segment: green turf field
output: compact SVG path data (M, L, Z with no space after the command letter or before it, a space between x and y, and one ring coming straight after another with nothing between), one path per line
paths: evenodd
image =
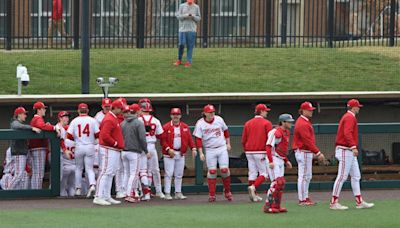
M123 49L91 50L91 93L102 93L95 83L95 77L114 75L122 81L117 87L112 89L111 93L146 93L169 92L258 92L335 91L379 91L398 90L400 83L400 48L369 47L365 48L329 49L306 48L275 49L195 49L194 64L191 69L177 68L172 66L176 53L176 49ZM26 65L31 76L31 83L22 93L27 94L57 94L80 93L80 51L44 51L26 51L0 52L0 73L2 80L0 87L0 94L16 94L15 66L19 63Z
M289 208L289 213L272 215L261 213L261 204L228 204L181 206L144 206L124 208L66 209L9 211L1 211L0 216L0 227L36 227L41 228L52 227L94 227L98 228L105 227L144 227L148 228L155 227L208 227L231 228L235 227L242 228L269 227L294 227L298 228L307 227L321 227L325 228L332 227L399 227L400 201L377 201L374 208L366 210L358 210L354 208L354 202L346 202L351 208L347 211L329 211L327 203L322 203L314 207L300 207L293 203L284 204Z

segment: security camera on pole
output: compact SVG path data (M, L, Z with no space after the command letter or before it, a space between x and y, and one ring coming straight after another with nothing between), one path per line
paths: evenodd
M96 81L97 85L102 88L104 96L104 98L108 98L109 91L109 87L113 87L114 85L118 84L119 81L120 80L114 77L109 77L108 82L107 84L102 76L96 79Z
M16 77L18 81L18 96L21 96L22 92L22 86L27 86L29 84L30 78L26 67L21 64L20 63L17 67L16 72Z

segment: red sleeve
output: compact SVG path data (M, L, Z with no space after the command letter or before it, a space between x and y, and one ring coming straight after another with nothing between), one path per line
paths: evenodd
M303 143L306 145L309 150L315 154L316 154L321 151L319 149L315 144L315 140L313 139L313 135L312 126L306 125L301 125L299 130L302 133L300 134L299 134L302 139Z
M161 147L162 145L162 150L166 152L169 152L167 151L171 148L168 146L167 137L168 139L167 130L165 126L163 128L164 132L161 136L160 141Z
M111 137L111 133L115 126L113 125L112 121L108 120L104 122L103 121L103 126L101 131L100 134L104 143L110 146L117 146L117 141L116 141Z
M242 138L241 142L244 149L245 151L245 147L247 140L248 128L247 124L245 124L242 134Z
M67 134L67 139L74 141L74 136L72 134L68 133Z
M355 148L357 147L356 142L353 135L354 133L354 129L355 121L349 118L345 118L343 123L344 125L344 138L346 142L346 144L350 146L351 148Z
M50 124L46 124L43 119L44 118L37 118L35 119L37 120L32 122L32 127L35 127L40 129L44 131L54 131L54 126Z
M226 139L230 137L230 135L229 130L225 130L224 132L224 136Z
M196 142L197 148L202 148L202 139L200 138L196 137Z
M65 152L66 148L64 139L61 139L60 144L60 146L63 152L64 150Z
M272 147L271 145L267 145L266 148L266 152L269 163L272 163L273 162L272 153Z
M266 121L268 122L265 124L266 135L268 135L269 131L271 131L273 127L272 128L272 123L270 121Z

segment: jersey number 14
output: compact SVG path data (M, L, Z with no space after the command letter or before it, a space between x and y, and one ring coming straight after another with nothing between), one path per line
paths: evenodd
M83 131L81 125L82 124L78 124L78 136L80 137L83 135L81 134L86 134L88 138L90 134L90 131L89 124L86 124L84 128L83 127Z

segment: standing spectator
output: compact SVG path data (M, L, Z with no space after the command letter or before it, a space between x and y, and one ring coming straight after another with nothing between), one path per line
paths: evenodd
M360 179L361 177L360 170L357 158L359 153L358 148L358 124L356 116L359 112L361 107L363 107L358 100L354 99L348 100L347 107L348 111L341 118L337 132L336 141L336 149L335 156L339 162L338 170L338 174L334 184L331 202L330 205L330 209L335 210L347 210L348 206L344 206L339 203L339 197L343 184L347 180L349 173L351 177L351 186L356 202L356 208L359 209L371 208L375 204L364 201L361 194L360 185Z
M61 33L62 36L67 38L67 42L72 42L67 37L69 36L68 35L65 30L65 25L63 15L63 9L62 0L52 0L52 12L51 17L49 21L48 34L48 46L52 47L53 43L53 34L54 32Z
M187 46L187 59L185 67L191 67L192 63L192 55L196 40L197 24L201 19L200 9L198 5L194 3L194 0L187 0L187 2L180 5L179 10L177 13L177 18L179 21L179 40L178 59L174 65L177 66L182 65L182 59L184 51L185 45Z
M106 114L100 126L101 131L99 135L100 153L102 156L102 165L101 172L97 181L96 196L92 203L104 206L108 206L112 204L120 204L121 202L111 198L111 190L113 177L114 177L117 170L120 157L120 153L124 148L124 141L121 127L118 121L117 115L121 113L124 107L124 105L121 100L117 100L112 103L112 110Z
M313 112L315 109L310 102L305 102L301 104L299 112L300 116L297 120L295 124L292 148L295 153L296 160L298 164L298 190L299 206L311 206L316 204L309 198L309 186L312 176L312 165L313 157L316 156L322 163L325 159L324 156L316 145L315 139L315 135L313 127L310 119L313 115Z
M31 189L42 189L42 186L45 168L46 154L49 149L47 144L49 144L48 139L31 139L29 141L30 155L32 159L32 168ZM42 102L39 101L34 104L33 108L36 113L32 119L30 125L33 127L39 128L43 131L56 131L59 135L59 131L54 126L49 123L45 123L44 118L46 111L47 106Z
M11 180L9 188L13 190L24 189L24 183L26 175L26 165L28 150L28 144L26 139L19 139L15 140L11 140L11 146L10 146L12 158L15 163L15 171L13 176ZM39 133L42 131L38 128L28 125L24 124L27 116L27 111L22 107L18 107L14 112L14 117L11 123L10 128L14 130L31 130Z
M266 154L265 149L269 131L272 130L272 123L268 120L266 118L270 109L264 104L258 104L255 109L255 116L252 120L247 121L244 127L242 137L242 144L244 148L248 162L248 180L249 188L248 186L249 196L251 201L256 202L262 201L262 199L256 192L256 188L264 182L268 176L266 165Z
M163 149L162 151L164 155L164 164L165 174L164 178L165 184L164 183L165 200L172 200L171 191L171 180L174 175L175 199L186 199L186 196L183 195L181 189L185 163L185 153L189 147L192 151L193 158L197 153L193 138L190 132L188 125L181 121L181 110L178 108L173 108L170 113L171 121L163 126L164 132L162 137L161 142Z

